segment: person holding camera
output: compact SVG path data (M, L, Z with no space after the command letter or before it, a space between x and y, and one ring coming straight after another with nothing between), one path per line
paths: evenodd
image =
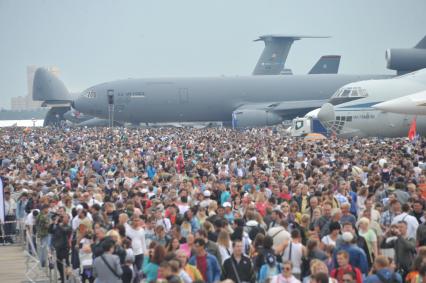
M416 242L414 238L408 237L407 230L407 223L404 221L399 221L397 225L393 224L390 228L386 235L381 244L381 248L393 248L395 251L395 262L398 270L404 279L410 269L410 268L416 254Z
M64 271L65 267L69 265L70 240L72 231L70 224L69 225L70 219L69 215L65 213L65 214L61 215L57 215L54 221L52 229L53 239L53 245L56 252L57 266L61 282L63 283L65 280L65 276ZM66 266L63 266L65 262Z

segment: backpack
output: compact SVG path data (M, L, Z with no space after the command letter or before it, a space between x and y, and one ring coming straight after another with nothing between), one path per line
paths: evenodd
M271 266L267 263L266 262L263 266L262 264L261 270L264 266L266 269L266 278L270 278L277 275L281 273L281 269L279 264L274 264L276 265Z
M259 225L254 227L249 231L249 233L248 234L251 241L255 241L254 240L258 233L260 233L264 235L265 235L265 232L263 228Z
M301 273L302 277L306 277L310 275L311 275L310 266L311 258L308 256L303 256L302 258Z
M393 272L390 279L389 280L384 277L384 276L379 273L376 273L376 275L382 283L400 283L400 282L397 277L395 272Z

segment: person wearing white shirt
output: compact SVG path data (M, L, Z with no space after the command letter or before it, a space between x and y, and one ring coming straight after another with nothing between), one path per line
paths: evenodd
M416 235L417 229L419 225L417 220L415 217L408 214L409 207L408 204L404 204L402 207L403 212L400 214L394 217L392 221L392 224L396 224L401 221L403 221L407 223L407 234L408 238L411 238L416 239Z
M162 212L161 210L157 210L156 213L156 226L163 226L165 230L166 234L167 233L169 232L171 228L171 224L170 219L163 217Z
M90 213L84 210L83 211L83 206L79 205L77 207L77 215L72 219L71 226L73 231L77 230L78 226L79 227L82 220L87 217L92 223L93 221L92 217Z
M300 231L296 229L291 231L291 239L285 248L282 257L282 262L288 261L291 262L292 268L291 273L295 275L296 278L301 278L301 270L303 254L305 253L305 249L301 242L301 238Z
M181 201L178 205L179 213L180 215L184 215L186 211L188 211L190 207L188 204L188 198L187 196L183 196L181 197Z
M136 215L132 217L132 223L131 227L128 223L125 223L125 228L126 236L130 238L132 241L132 248L134 253L135 259L135 264L137 268L137 270L141 270L144 254L146 253L147 247L146 249L145 234L144 230L142 227L142 220Z
M32 243L29 244L31 249L33 245L35 248L34 244L36 241L36 236L35 231L33 228L35 224L37 215L41 212L40 211L39 209L34 209L26 216L25 221L26 230L27 232L26 237L32 237L31 238L30 243L32 239ZM28 238L26 239L29 240Z

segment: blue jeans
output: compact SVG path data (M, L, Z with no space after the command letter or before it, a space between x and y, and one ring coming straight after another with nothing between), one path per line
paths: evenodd
M39 254L39 259L42 267L45 267L46 265L47 260L48 252L49 236L47 234L46 236L40 239Z

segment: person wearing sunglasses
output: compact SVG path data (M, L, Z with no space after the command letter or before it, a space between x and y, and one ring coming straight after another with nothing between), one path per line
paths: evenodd
M293 266L291 261L284 261L282 265L282 272L279 274L271 277L270 283L301 283L301 281L296 278L292 273Z

